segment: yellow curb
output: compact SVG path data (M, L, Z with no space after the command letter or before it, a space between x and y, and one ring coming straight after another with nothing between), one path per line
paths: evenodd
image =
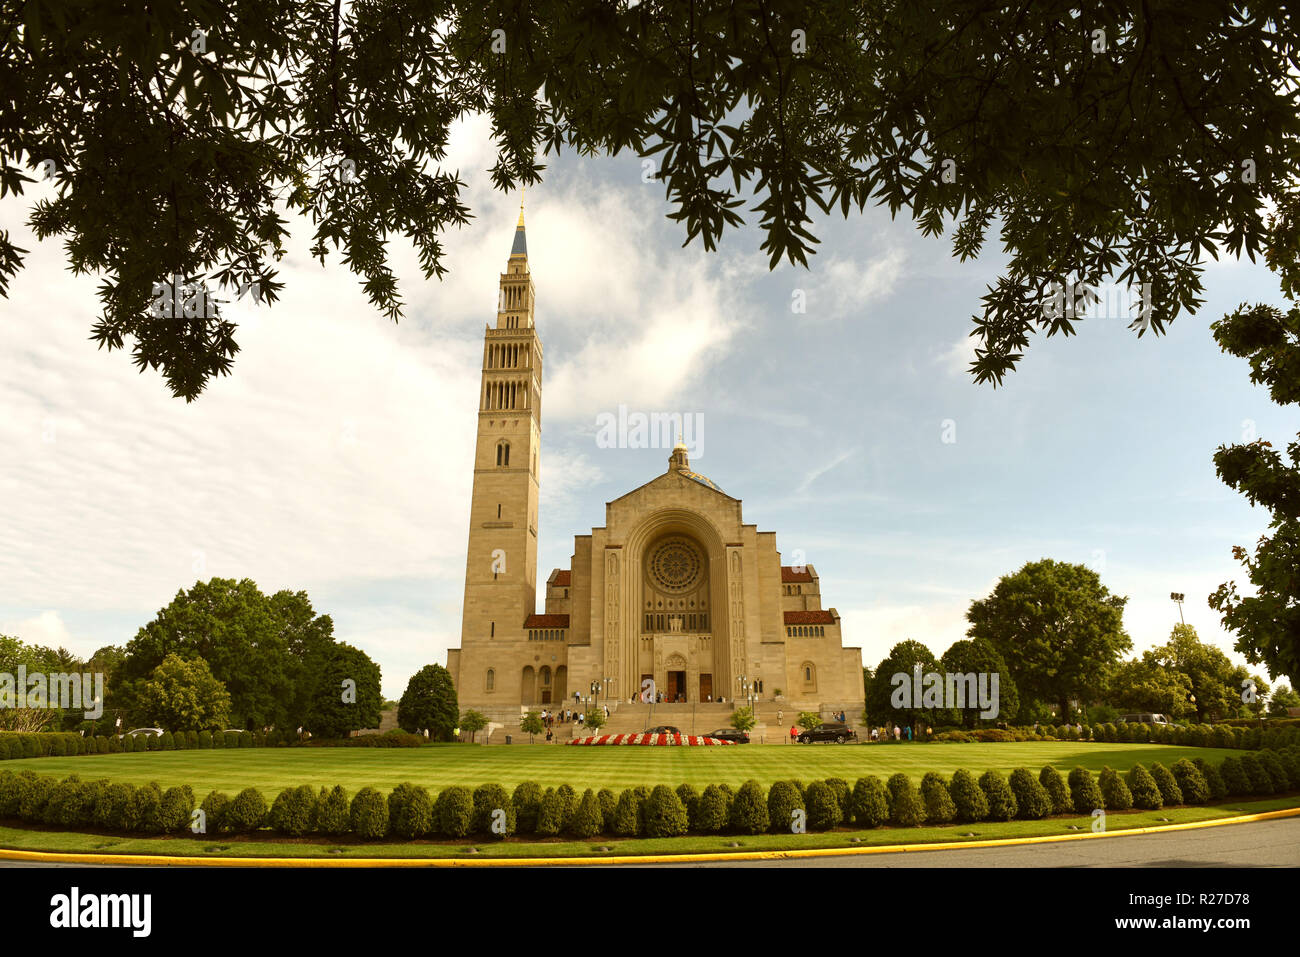
M973 841L794 850L563 858L450 858L446 859L382 858L327 859L321 858L227 858L160 855L121 855L47 852L0 849L0 860L71 864L112 865L253 867L318 867L335 868L380 867L502 867L721 862L843 856L1025 845L1178 831L1245 823L1300 816L1300 807L1196 822L1125 829L1107 832Z

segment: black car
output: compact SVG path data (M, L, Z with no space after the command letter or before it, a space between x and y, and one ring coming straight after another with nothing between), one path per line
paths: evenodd
M844 724L824 724L816 728L800 732L797 737L798 743L811 743L817 741L833 742L838 744L842 744L848 741L856 741L857 737L855 732Z
M645 733L654 734L681 734L680 730L676 727L672 726L658 726Z
M707 736L715 739L727 741L732 741L739 744L750 743L749 733L731 728L724 728L709 732Z

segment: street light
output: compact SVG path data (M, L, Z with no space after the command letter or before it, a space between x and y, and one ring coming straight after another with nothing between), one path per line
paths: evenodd
M1185 621L1183 618L1182 604L1185 599L1185 594L1181 593L1171 592L1170 597L1174 602L1178 604L1180 616L1180 622L1185 626Z

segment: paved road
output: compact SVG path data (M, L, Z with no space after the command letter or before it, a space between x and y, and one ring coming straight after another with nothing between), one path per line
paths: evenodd
M1300 816L1275 820L1154 834L999 847L935 851L900 852L838 857L825 857L654 866L726 867L909 868L1008 867L1300 867Z

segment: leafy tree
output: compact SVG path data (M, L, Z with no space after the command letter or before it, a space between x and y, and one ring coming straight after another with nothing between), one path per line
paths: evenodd
M919 664L923 674L938 671L938 661L928 647L914 640L906 640L893 646L888 655L874 670L872 679L867 689L866 710L873 721L914 726L922 719L932 725L938 723L941 712L935 709L923 709L919 701L910 701L911 707L895 707L896 674L905 675L909 688L913 680L914 667Z
M64 670L59 666L60 656L55 650L40 646L27 644L15 637L0 634L0 673L16 675L20 666L25 666L29 673L39 672L45 674L58 673ZM7 701L0 697L0 729L17 732L32 733L49 729L59 719L59 711L46 707L16 707L16 701Z
M589 733L594 734L598 733L605 724L606 720L603 711L598 708L592 707L583 713L583 726Z
M171 653L158 665L140 688L139 706L147 722L171 730L192 731L221 729L228 725L231 700L223 684L213 677L207 663L201 659L186 659Z
M974 601L968 611L969 637L988 641L1005 660L1021 693L1058 703L1061 720L1069 721L1069 700L1098 698L1120 653L1132 647L1121 620L1126 598L1112 595L1091 568L1047 559L1028 563L1015 573L1002 577L988 598Z
M799 727L805 730L811 730L818 727L823 723L818 713L814 712L805 711L800 713L796 722Z
M1289 685L1283 684L1276 688L1269 697L1268 706L1268 715L1275 717L1288 717L1288 708L1300 708L1300 693L1293 691Z
M1300 678L1300 578L1295 571L1300 565L1300 434L1286 446L1286 458L1266 440L1220 447L1213 457L1220 480L1244 495L1251 504L1267 508L1273 514L1268 533L1259 539L1252 557L1243 546L1233 547L1233 556L1245 566L1255 594L1240 596L1234 583L1223 583L1209 598L1210 607L1220 612L1223 626L1236 634L1235 648L1252 664L1264 663L1270 675ZM1266 385L1274 402L1295 407L1300 405L1300 308L1294 307L1284 314L1272 306L1257 305L1251 309L1245 306L1210 326L1223 351L1249 360L1252 383ZM1284 290L1292 300L1300 291L1294 264L1286 267ZM1288 263L1296 261L1293 244Z
M1241 692L1244 669L1233 665L1226 655L1216 647L1201 643L1193 626L1180 624L1173 626L1168 643L1144 652L1143 661L1149 666L1186 677L1195 700L1187 703L1194 710L1198 724L1212 716L1235 717L1242 706Z
M968 639L954 642L942 656L939 663L939 670L946 673L959 674L999 674L998 717L989 720L1008 722L1014 721L1021 710L1019 694L1011 674L1003 658L988 641L980 639ZM979 708L976 701L967 700L965 709L952 711L954 721L972 729L981 720Z
M1119 663L1112 674L1106 696L1111 704L1126 712L1150 712L1180 718L1192 711L1191 697L1193 693L1192 681L1188 675L1146 658ZM1098 720L1098 709L1090 709L1090 715Z
M378 727L382 700L380 667L363 651L345 643L335 643L325 652L303 726L313 735L328 738L346 737L351 731Z
M224 684L231 697L231 723L246 728L295 727L304 722L304 700L312 695L319 682L317 672L323 651L333 646L333 625L328 616L316 615L303 593L279 592L268 598L252 580L212 579L179 593L127 645L125 658L113 673L110 699L136 721L140 720L138 696L142 682L169 654L206 660L213 676Z
M469 732L471 743L474 741L474 737L477 732L483 730L487 725L487 719L482 713L475 710L467 710L459 719L459 726L461 730Z
M520 727L522 731L529 734L530 738L530 744L533 743L534 735L544 733L544 727L539 711L528 711L521 721Z
M753 712L753 709L747 706L742 706L733 712L730 719L731 727L742 732L747 732L753 729L756 723L756 719Z
M451 741L459 716L459 711L456 693L450 674L445 667L438 664L430 664L412 676L399 702L397 721L403 730L413 733L419 733L427 730L434 740Z
M211 376L228 373L237 347L233 324L216 316L185 322L153 314L153 283L168 275L261 285L267 302L279 292L274 265L286 251L286 211L312 220L314 257L340 246L375 307L396 319L402 304L387 252L391 232L414 244L426 278L443 274L441 233L469 221L457 175L439 169L452 124L468 113L487 113L497 154L491 177L500 190L541 178L536 152L632 153L652 159L673 219L709 250L744 221L738 209L752 190L769 260L805 263L815 243L811 214L884 203L932 236L952 220L954 255L977 257L993 224L1009 257L1005 272L984 298L974 372L995 381L1015 367L1034 332L1070 334L1076 317L1046 315L1041 304L1051 282L1148 281L1152 304L1138 328L1155 330L1198 304L1205 251L1262 252L1290 286L1300 273L1291 251L1297 230L1296 29L1286 4L1267 2L1225 10L1209 0L1179 5L1109 4L1076 11L1047 3L972 8L959 0L814 4L736 0L667 0L591 8L568 0L537 0L523 17L509 4L464 0L408 6L398 30L390 5L275 0L204 8L156 7L126 22L98 5L61 9L52 25L45 7L3 0L3 19L15 25L0 75L13 107L0 124L0 192L20 191L38 166L57 194L35 204L30 220L39 238L62 237L74 271L105 274L94 338L111 349L132 345L137 365L162 370L173 393L192 399ZM0 293L26 253L0 232Z

